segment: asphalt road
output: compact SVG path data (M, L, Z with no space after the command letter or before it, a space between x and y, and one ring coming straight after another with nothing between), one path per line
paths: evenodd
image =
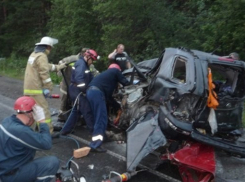
M98 182L102 180L104 176L108 175L111 171L115 171L119 173L125 172L126 168L125 158L126 154L126 144L118 144L114 142L103 143L104 147L108 149L107 153L100 154L96 153L89 153L89 155L80 159L75 159L80 168L80 173L86 176L87 182ZM227 156L226 154L220 151L216 151L216 175L215 182L245 182L245 160ZM155 155L150 155L147 160L143 161L142 166L148 168L148 171L141 172L130 180L132 182L150 182L181 181L176 166L165 164L158 165L157 171L150 169L152 168L151 161L155 160L158 162ZM22 81L17 80L0 76L0 122L4 118L14 113L13 109L12 109L15 99L22 95L23 83ZM53 139L53 148L49 151L41 151L37 152L37 157L48 155L56 155L60 160L63 167L73 154L73 150L77 148L76 142L72 140L61 138ZM86 130L83 126L78 126L72 136L76 138L80 146L80 147L87 146L90 138ZM49 99L48 101L51 107L57 110L59 108L60 100L58 99ZM53 93L59 93L59 88L55 86ZM56 116L52 117L55 121Z

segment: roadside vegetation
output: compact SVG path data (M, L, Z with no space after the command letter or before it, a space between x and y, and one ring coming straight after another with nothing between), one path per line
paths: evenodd
M135 0L131 1L113 0L74 0L70 1L58 0L24 0L20 3L15 0L4 0L0 2L0 56L9 59L13 53L17 58L26 60L32 51L35 43L40 41L41 37L47 35L59 39L59 42L52 51L50 59L53 63L57 63L61 58L78 53L81 47L89 47L95 49L100 55L102 59L98 62L96 66L100 71L105 69L108 64L107 55L115 49L117 44L121 43L125 44L126 51L136 62L152 58L158 57L165 47L176 47L183 46L192 49L196 49L212 53L215 49L215 54L223 56L233 52L238 52L243 60L244 58L244 44L245 36L244 32L245 26L244 22L245 20L244 12L245 6L245 1L241 0L163 0Z
M28 57L26 58L22 57L22 58L15 56L17 55L12 54L9 58L0 58L0 75L9 77L22 80L24 79L25 69ZM50 76L51 76L52 81L56 84L59 84L62 78L57 76L56 72L51 72Z

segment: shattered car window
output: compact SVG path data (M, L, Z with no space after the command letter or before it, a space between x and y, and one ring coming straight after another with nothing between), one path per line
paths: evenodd
M187 61L184 59L180 57L177 57L175 60L173 71L173 76L171 76L179 82L177 83L186 83L186 65Z

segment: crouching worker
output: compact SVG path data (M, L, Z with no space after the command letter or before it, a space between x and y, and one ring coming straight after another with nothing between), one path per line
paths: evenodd
M0 125L0 179L4 182L14 182L21 181L25 182L38 181L46 182L50 181L54 178L57 171L59 167L59 160L54 156L47 156L39 158L34 159L36 150L47 150L51 148L52 144L51 137L47 123L45 123L45 115L43 110L40 106L36 105L35 100L30 97L24 96L17 99L14 105L14 109L18 113L4 119ZM40 132L33 131L30 127L33 124L34 120L39 124Z
M93 78L93 75L90 70L89 67L93 62L97 60L98 55L96 51L91 49L87 49L84 55L80 56L78 61L75 62L74 68L72 71L71 79L71 83L69 87L69 91L71 99L74 104L72 111L67 120L64 126L60 132L61 135L65 135L71 132L74 128L78 119L82 114L84 118L88 129L91 134L93 131L93 115L91 110L90 105L85 95L89 84Z
M87 93L87 98L90 104L91 108L93 112L94 120L94 127L92 137L92 142L90 143L91 151L94 152L106 152L105 148L100 147L104 139L107 126L107 120L108 122L107 114L106 101L109 102L114 102L111 100L113 100L112 96L113 92L117 87L118 86L118 82L125 86L130 84L130 82L122 75L120 67L116 64L111 64L107 70L103 72L92 80L86 93Z

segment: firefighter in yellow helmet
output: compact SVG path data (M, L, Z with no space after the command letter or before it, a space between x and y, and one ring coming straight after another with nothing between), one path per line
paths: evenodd
M51 115L49 110L48 103L45 97L49 95L53 88L53 84L50 75L50 71L58 71L66 67L65 63L60 65L56 65L48 63L48 56L53 46L58 43L58 40L50 37L43 37L40 42L35 44L36 46L34 50L29 57L26 67L25 73L24 84L24 95L29 96L31 96L36 102L39 105L44 109L45 115L45 121L48 125L50 130L51 135L53 132L53 127L51 123Z

